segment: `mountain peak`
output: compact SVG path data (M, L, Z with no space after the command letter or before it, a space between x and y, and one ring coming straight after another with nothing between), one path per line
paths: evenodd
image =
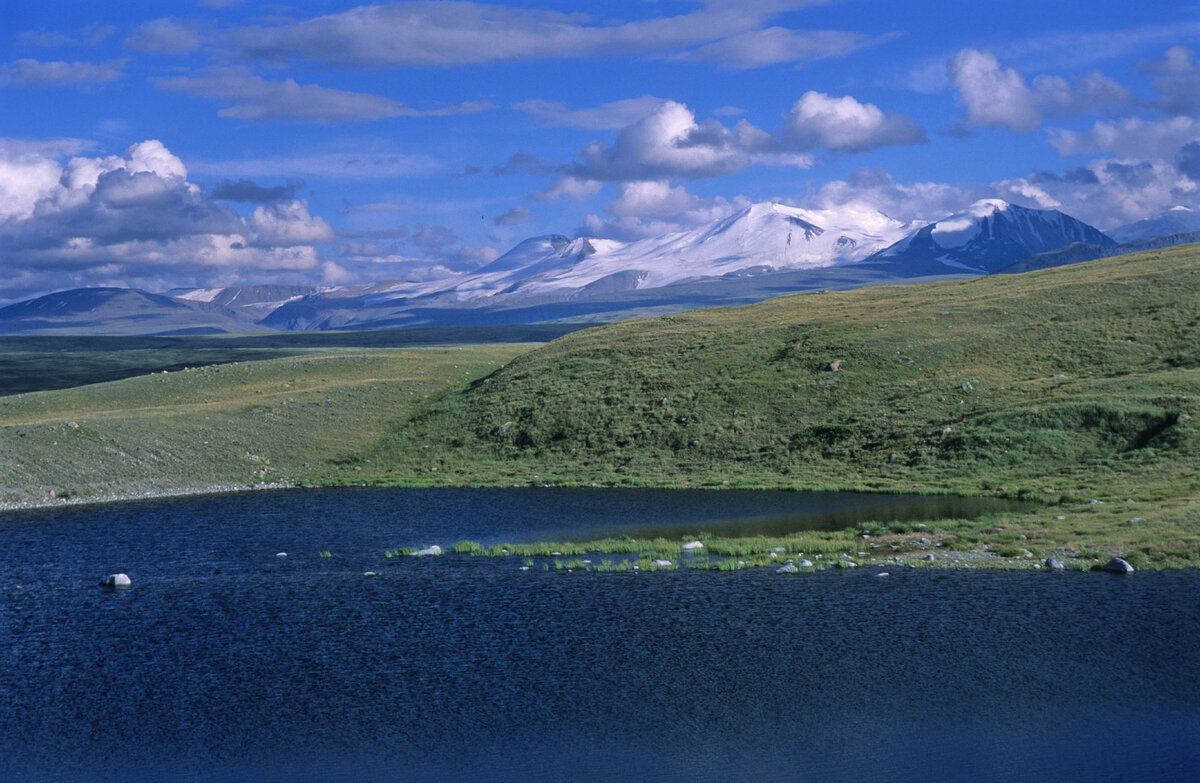
M868 259L906 266L910 271L990 273L1036 253L1051 251L1075 242L1106 246L1116 243L1096 229L1057 210L1043 210L1019 206L999 199L983 199L975 202L962 211L918 229L899 242Z
M1160 213L1135 222L1114 228L1106 232L1110 236L1117 241L1123 243L1137 241L1163 235L1200 230L1200 212L1185 205L1176 205Z
M1005 211L1017 206L1002 199L994 198L984 198L976 201L964 210L963 213L981 217L993 214L998 211Z

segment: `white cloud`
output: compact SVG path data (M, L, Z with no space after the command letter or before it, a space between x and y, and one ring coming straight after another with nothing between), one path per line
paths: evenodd
M180 54L195 51L201 46L203 40L197 25L189 23L178 22L169 18L161 18L139 25L123 43L126 48L141 52L163 54Z
M553 201L563 197L573 201L582 201L592 197L603 188L603 183L594 180L580 179L573 177L564 177L557 180L548 188L535 192L532 197L539 201Z
M1079 132L1062 129L1052 129L1050 141L1060 155L1066 156L1084 153L1111 152L1124 156L1172 158L1183 145L1200 138L1200 119L1181 116L1158 120L1148 120L1137 117L1129 117L1113 121L1098 121L1087 131Z
M695 196L680 186L673 187L665 182L628 182L618 185L616 198L606 206L605 210L611 218L588 214L581 232L590 236L628 240L656 237L709 224L729 216L750 203L740 196L731 200L720 197L706 199Z
M356 7L339 13L276 25L241 28L230 36L245 57L278 62L301 60L339 66L451 66L555 58L571 58L648 53L670 53L756 30L770 19L790 9L822 2L818 0L793 0L789 2L706 2L696 12L609 24L593 24L581 14L513 8L470 2L404 2ZM731 45L735 55L740 47Z
M533 222L537 218L527 209L519 205L513 207L503 214L496 216L493 220L494 224L498 226L510 226Z
M52 61L44 62L26 58L0 66L0 86L27 87L51 87L77 85L90 85L110 83L123 77L124 60L117 60L101 63Z
M776 26L743 32L702 46L694 50L676 55L671 59L695 62L716 62L730 68L749 69L784 63L800 63L843 56L859 50L876 46L893 39L895 35L872 36L860 33L836 30L792 30Z
M212 284L216 281L274 279L277 275L312 278L322 258L316 245L332 241L334 232L325 220L309 215L306 203L293 200L256 208L247 218L187 180L188 172L182 161L156 139L133 144L123 155L67 157L83 145L64 141L48 143L0 142L0 258L6 271L30 294L73 286L111 284L152 287L169 280L171 285ZM9 283L5 296L23 293Z
M1040 128L1046 116L1073 117L1097 110L1131 106L1138 101L1128 89L1098 72L1092 72L1073 82L1057 75L1037 75L1029 85L1023 76L1013 68L1002 68L994 53L963 48L948 64L948 73L955 88L957 101L967 109L965 124L971 127L1006 127L1017 132L1027 132Z
M626 182L618 186L616 199L607 206L609 214L620 217L627 216L661 218L672 217L696 210L705 205L702 200L689 193L681 186L672 188L667 182Z
M662 101L650 114L621 130L611 145L598 140L588 145L568 170L576 180L605 182L662 181L711 178L726 175L757 165L809 168L816 162L811 150L822 149L837 152L859 152L881 146L917 144L925 140L924 130L907 116L882 111L872 104L860 102L849 96L837 98L812 91L805 94L784 118L784 127L772 134L741 119L731 129L714 120L697 121L691 109L675 101Z
M638 98L626 99L610 102L594 108L571 110L564 103L541 100L531 100L514 104L511 108L527 113L552 125L575 127L591 130L617 130L627 126L651 114L665 100L646 95Z
M17 42L22 45L44 48L56 48L68 46L93 46L99 44L117 31L116 27L111 25L89 24L72 35L61 32L45 33L33 31L25 31L16 36Z
M1048 115L1074 117L1099 109L1123 107L1135 104L1137 100L1128 89L1098 72L1091 72L1073 83L1060 76L1040 75L1033 79L1031 88L1038 106Z
M217 176L274 177L316 177L338 181L385 179L427 175L443 168L443 163L429 156L366 149L361 151L321 152L240 160L192 161L191 168L195 173Z
M930 182L900 183L884 170L859 170L846 179L827 182L801 200L802 206L820 210L878 210L900 221L931 222L958 211L980 198L999 198L1034 208L1056 209L1101 229L1111 228L1161 213L1170 207L1182 204L1200 208L1200 184L1191 180L1171 162L1128 157L1096 159L1067 172L1041 172L1029 176L965 185Z
M1181 40L1193 40L1200 36L1200 22L1180 18L1172 22L1151 24L1139 26L1121 25L1112 29L1093 32L1080 32L1054 33L1016 40L997 46L995 52L1006 61L1023 63L1026 67L1040 70L1049 68L1073 70L1143 51L1150 47L1169 46Z
M1002 184L1011 187L1033 186L1042 190L1048 197L1061 204L1061 210L1104 230L1158 214L1173 206L1184 205L1200 208L1200 187L1171 161L1151 160L1139 157L1117 157L1092 160L1065 176L1045 175L1006 181Z
M401 102L377 95L351 92L313 85L300 85L293 80L269 81L238 68L216 68L198 76L187 76L155 79L154 83L160 88L229 102L234 105L217 111L221 117L258 121L275 120L332 124L348 122L363 122L395 117L441 116L474 113L494 107L491 103L474 102L446 108L429 110L415 110Z
M873 104L860 102L849 96L835 97L810 90L799 99L785 118L785 131L789 139L802 149L824 148L830 150L861 151L882 146L919 144L926 141L924 130L907 116L883 111Z
M295 200L255 208L246 221L253 232L255 245L270 247L291 247L327 243L333 241L333 232L331 226L324 219L309 215L306 202Z
M950 76L957 90L957 100L967 108L966 124L973 127L993 126L1006 127L1019 132L1026 132L1040 127L1042 120L1033 95L1023 77L1014 69L1002 69L993 54L965 48L955 55L948 67Z
M571 172L576 178L603 181L654 180L678 178L704 178L724 175L746 168L750 162L750 153L740 145L734 134L715 121L697 124L693 112L683 104L666 100L649 115L622 130L612 146L599 142L590 143Z
M1190 48L1183 46L1173 46L1168 49L1162 58L1143 63L1141 68L1143 72L1156 74L1151 86L1159 93L1158 103L1160 107L1169 114L1183 115L1200 113L1200 67L1194 62L1195 52Z
M935 182L899 183L887 171L863 169L853 173L848 179L824 182L817 190L801 199L802 206L819 210L846 209L878 210L899 221L931 221L950 214L984 196L982 190Z

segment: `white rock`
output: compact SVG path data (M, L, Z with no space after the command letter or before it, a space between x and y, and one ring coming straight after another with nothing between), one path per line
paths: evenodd
M374 577L378 575L377 572L371 571L367 571L363 573L364 578L365 577Z
M672 565L671 561L667 560L658 559L652 561L651 565L658 567L668 567Z
M278 558L285 558L288 556L286 552L279 552L274 555Z
M441 547L437 545L432 546L413 553L413 556L436 556L440 555L444 552Z
M775 570L777 574L789 574L798 573L799 570L794 563L789 563Z
M702 542L696 540L687 543L683 545L682 549L686 551L702 549L704 546Z
M803 559L798 564L800 567L809 568L813 567L813 562L807 559Z
M123 588L127 588L131 587L131 579L124 573L111 574L99 583L103 586L116 589Z

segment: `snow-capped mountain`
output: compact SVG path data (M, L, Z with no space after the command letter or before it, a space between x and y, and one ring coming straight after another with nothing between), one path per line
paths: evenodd
M794 291L850 288L871 284L988 274L1040 253L1083 242L1101 252L1116 244L1098 230L1058 211L1029 209L998 200L983 200L956 214L928 224L904 224L868 207L843 206L835 210L808 210L772 202L754 204L709 225L634 242L550 234L527 239L482 268L462 274L445 269L415 279L374 281L358 285L320 288L265 286L175 290L160 305L162 323L145 333L192 327L199 312L228 316L229 323L203 325L207 328L234 330L247 327L292 330L438 325L512 324L572 320L612 320L703 307L747 303ZM9 331L69 328L17 319ZM101 333L103 318L88 321L81 313L67 317L93 333ZM113 328L129 329L116 315Z
M982 199L963 211L921 227L893 245L866 260L899 266L911 273L916 271L932 274L956 271L987 274L1008 266L1031 255L1056 249L1075 242L1111 247L1117 243L1098 230L1059 211L1031 209L997 199Z
M390 292L401 298L438 296L461 301L500 296L513 297L544 296L584 290L590 286L608 292L661 287L684 282L833 266L858 261L898 240L911 227L874 210L862 208L816 211L767 202L752 205L718 222L692 230L627 243L608 239L584 238L570 239L559 234L529 238L481 269L461 277L424 283L397 284Z
M288 302L325 290L330 290L311 286L265 285L250 285L219 288L176 289L165 292L165 295L199 305L236 311L256 320L263 317Z
M1195 231L1200 230L1200 211L1184 206L1175 206L1159 215L1115 228L1104 232L1119 243L1126 243L1163 235Z

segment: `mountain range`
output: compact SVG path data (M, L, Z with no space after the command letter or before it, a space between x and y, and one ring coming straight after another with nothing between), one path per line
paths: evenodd
M1164 233L1169 244L1191 241L1188 226L1200 227L1200 214L1183 207L1105 233L1057 210L1034 209L987 198L933 222L902 223L876 210L854 206L831 210L808 210L773 202L756 203L714 223L691 230L635 241L547 235L526 239L495 260L472 272L432 281L385 281L356 286L318 287L268 285L172 290L160 295L128 289L99 288L65 291L0 308L0 334L171 334L584 321L601 322L709 306L751 303L789 292L974 276L1059 265L1122 252L1125 245Z

